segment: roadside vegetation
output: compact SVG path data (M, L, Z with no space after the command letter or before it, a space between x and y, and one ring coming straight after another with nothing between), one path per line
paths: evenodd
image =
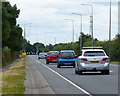
M22 29L18 24L17 26L17 22L16 20L19 16L20 10L16 8L18 7L16 5L10 6L12 5L8 2L2 2L2 25L1 25L3 30L2 31L2 67L6 66L10 64L12 62L17 58L19 57L19 51L22 50L23 39L22 34Z
M50 44L45 46L44 44L38 42L32 45L28 42L26 44L26 49L29 49L26 51L34 50L32 51L36 51L38 47L39 52L44 51L48 52L46 51L57 50L57 51L64 50L73 50L72 46L72 42L68 43L61 43L53 45ZM116 35L116 37L112 40L110 44L111 44L111 52L110 50L111 57L110 55L112 63L114 64L118 63L116 64L120 64L120 35ZM108 56L109 54L109 41L100 41L96 39L98 38L95 38L94 41L94 46L99 46L103 47L103 48L107 54ZM91 40L92 40L90 35L82 33L82 42L83 40L82 44L83 42L82 46L85 47L91 46ZM74 43L74 50L76 53L78 55L80 51L80 42L79 44L80 40L79 42L80 39Z
M2 72L2 82L0 82L0 85L2 85L2 92L3 96L5 94L24 94L25 88L24 84L25 76L25 58L21 58L17 63L18 64L16 64L8 69L8 70L1 72L0 75Z

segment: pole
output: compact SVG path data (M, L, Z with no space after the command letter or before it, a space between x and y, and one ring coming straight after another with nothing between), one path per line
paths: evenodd
M71 14L80 15L80 33L78 34L80 34L79 38L80 48L80 52L82 49L82 14L77 13L73 13Z
M91 6L92 11L91 14L90 18L92 18L90 20L91 24L90 28L91 26L91 34L92 40L91 41L91 45L94 46L94 42L93 31L93 6L89 4L80 4L83 5Z
M72 42L73 45L72 46L74 51L74 21L72 20L73 32L73 44Z
M80 35L81 33L80 38L80 52L82 49L82 15L80 15L81 17L81 30Z
M93 33L93 6L91 4L92 11L92 15L91 13L92 19L92 23L91 21L92 25L92 46L94 46L94 42Z
M67 20L71 20L72 22L72 40L73 38L72 43L72 47L74 51L74 20L72 19L64 19Z
M110 10L109 14L110 12L109 21L109 57L111 60L111 53L110 55L111 51L111 0L110 1Z
M54 38L55 40L55 46L56 44L56 37Z

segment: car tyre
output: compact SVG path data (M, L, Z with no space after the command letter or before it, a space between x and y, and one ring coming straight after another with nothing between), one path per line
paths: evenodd
M79 71L75 70L75 74L78 74L78 72Z
M73 65L73 68L75 68L75 65Z
M82 75L82 71L78 71L78 75Z
M46 64L49 64L49 62L46 62Z
M105 75L109 75L109 70L105 70L100 72L102 73L101 74Z
M109 70L106 70L105 73L107 75L109 75L110 71L109 73Z
M60 68L60 65L57 65L57 68Z

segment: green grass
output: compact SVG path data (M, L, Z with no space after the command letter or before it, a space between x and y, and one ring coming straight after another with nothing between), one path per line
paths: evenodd
M25 58L22 58L19 62L12 67L7 70L3 72L2 73L2 94L24 94L25 88L24 84L25 76Z
M112 61L109 63L114 64L120 64L120 62Z

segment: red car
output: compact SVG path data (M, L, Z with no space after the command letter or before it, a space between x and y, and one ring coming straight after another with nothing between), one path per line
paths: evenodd
M50 51L47 53L46 60L46 64L53 63L57 63L58 55L59 55L59 51Z

